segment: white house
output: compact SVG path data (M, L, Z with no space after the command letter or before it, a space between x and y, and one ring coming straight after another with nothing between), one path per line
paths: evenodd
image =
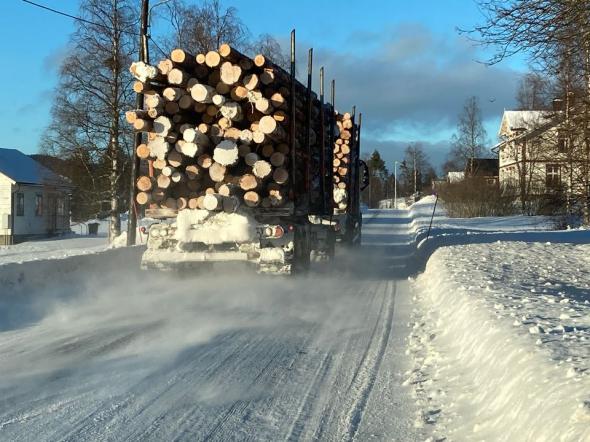
M69 216L71 185L68 181L16 149L0 149L0 244L10 244L32 238L49 236L64 233L70 231Z
M568 145L569 141L562 130L562 113L558 111L505 111L502 120L498 134L501 141L493 150L497 152L499 157L499 181L501 186L509 186L515 188L525 187L528 194L544 194L564 190L574 193L578 193L585 165L578 152L580 147L577 142L572 146Z

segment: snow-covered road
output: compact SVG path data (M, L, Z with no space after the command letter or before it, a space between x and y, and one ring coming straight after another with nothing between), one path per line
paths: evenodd
M338 271L293 279L260 278L240 268L220 268L218 273L185 277L139 272L137 250L127 249L56 261L51 274L51 263L25 263L15 280L0 272L2 287L0 302L0 440L288 440L416 440L412 423L415 412L408 387L402 385L409 362L404 352L410 298L403 265L412 246L408 219L393 211L372 211L365 219L362 251L339 258Z

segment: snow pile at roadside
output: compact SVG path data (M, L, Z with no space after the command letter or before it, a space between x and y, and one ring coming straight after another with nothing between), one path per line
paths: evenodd
M497 217L453 218L448 217L444 208L444 204L439 198L435 212L434 207L436 199L435 195L429 195L420 200L409 207L408 214L412 218L411 229L419 239L426 235L434 211L434 215L431 232L431 236L444 236L460 234L471 232L509 232L551 230L555 229L555 222L552 217L542 216L526 216L520 215Z
M413 283L415 308L413 314L413 330L409 339L409 351L414 361L414 369L408 373L407 383L414 385L418 406L422 410L415 423L437 438L445 437L452 440L545 441L573 441L590 440L590 260L590 245L498 242L484 245L476 244L442 248L433 254L424 273Z
M79 255L98 253L106 250L108 246L107 241L104 237L70 237L60 238L31 241L8 246L0 246L0 265L50 259L61 259Z
M247 215L239 213L228 213L222 212L210 215L210 211L194 209L187 209L179 211L177 218L177 229L174 237L180 242L188 243L197 242L208 244L219 244L229 242L233 242L240 243L252 240L255 236L255 227L256 223L250 219ZM199 229L193 229L192 225L198 225Z

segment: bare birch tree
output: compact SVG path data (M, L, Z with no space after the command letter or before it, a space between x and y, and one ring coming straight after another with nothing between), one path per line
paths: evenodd
M451 143L450 161L464 169L469 163L473 169L473 161L468 160L479 157L483 154L486 138L486 132L483 126L481 112L477 97L473 96L466 100L462 111L458 118L457 132L453 135ZM469 171L473 174L473 170Z
M137 22L133 3L129 0L83 0L80 7L81 20L76 22L77 29L70 39L70 49L60 68L60 79L52 109L52 121L47 131L45 150L62 158L75 159L87 172L90 185L78 191L86 193L87 198L94 199L99 207L104 203L109 203L110 221L109 239L113 240L121 231L120 212L125 206L126 173L132 147L132 135L122 120L123 112L133 106L133 96L130 84L132 79L127 69L135 49L134 39Z

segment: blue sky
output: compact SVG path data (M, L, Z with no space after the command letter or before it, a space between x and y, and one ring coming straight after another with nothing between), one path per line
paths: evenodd
M309 46L314 46L316 67L325 64L328 78L337 78L337 108L347 110L354 104L364 113L363 150L368 151L378 147L389 162L399 158L404 147L411 141L423 142L434 163L440 163L444 157L463 102L471 95L479 96L491 145L496 142L495 136L503 108L512 108L516 84L526 65L519 59L509 60L497 66L488 67L477 62L486 58L486 53L457 34L456 27L469 27L481 21L481 14L472 0L423 0L419 1L381 0L355 2L347 0L333 1L225 0L224 5L237 7L240 16L254 36L267 32L285 43L292 28L297 30L298 52L302 57ZM64 55L67 41L74 28L73 20L34 7L19 0L2 0L0 8L0 34L5 65L0 71L0 80L4 87L5 106L0 111L4 140L3 147L14 147L34 154L38 149L43 131L48 123L59 61ZM76 15L78 0L37 0L43 4Z

